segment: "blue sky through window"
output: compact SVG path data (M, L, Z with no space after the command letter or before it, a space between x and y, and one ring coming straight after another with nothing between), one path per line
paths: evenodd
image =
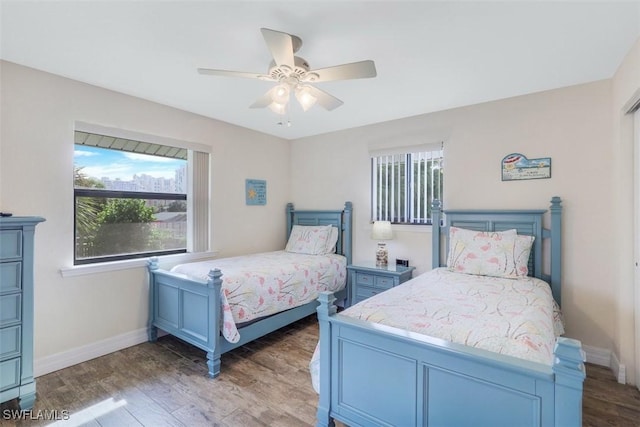
M174 178L176 170L186 164L185 160L113 150L81 145L76 145L74 152L74 163L76 167L81 167L84 174L97 179L107 177L113 180L131 180L134 174L140 175L145 174L157 178Z

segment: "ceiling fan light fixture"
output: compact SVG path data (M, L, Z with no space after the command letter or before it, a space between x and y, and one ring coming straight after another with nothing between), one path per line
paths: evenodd
M275 101L268 105L268 106L270 110L277 114L281 115L285 115L287 111L287 103L279 103Z
M296 98L305 112L309 110L317 102L317 98L313 95L312 95L310 87L305 85L296 87L295 94Z
M273 82L277 84L250 105L250 108L263 108L268 107L279 115L287 114L292 90L305 113L316 103L321 107L329 112L343 105L342 101L328 93L315 87L312 83L377 77L374 60L367 60L311 70L307 61L295 54L302 45L302 40L297 36L286 33L265 28L261 28L262 35L272 56L267 74L216 69L198 68L200 74L228 77L239 77Z
M273 88L272 99L274 103L286 105L288 103L290 96L290 87L286 84L280 84Z

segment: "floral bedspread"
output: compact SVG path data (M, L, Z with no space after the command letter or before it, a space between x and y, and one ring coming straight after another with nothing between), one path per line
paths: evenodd
M422 274L403 284L367 299L343 311L342 315L412 331L418 333L466 345L549 365L553 363L553 353L556 337L564 333L560 310L552 296L550 286L544 281L534 278L511 279L456 273L442 267ZM310 365L314 388L317 388L319 361L317 347Z
M170 271L201 280L207 280L209 271L218 267L223 274L222 295L222 335L230 342L237 342L241 338L236 325L305 304L317 298L319 293L326 290L335 292L343 289L346 283L346 258L341 255L332 254L322 255L309 255L279 251L177 265Z

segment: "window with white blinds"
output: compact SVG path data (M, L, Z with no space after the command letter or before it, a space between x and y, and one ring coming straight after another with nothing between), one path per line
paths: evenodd
M399 224L431 224L431 204L434 199L442 200L443 190L443 149L441 143L439 147L431 146L405 152L392 152L372 155L371 161L372 179L372 220L384 220Z

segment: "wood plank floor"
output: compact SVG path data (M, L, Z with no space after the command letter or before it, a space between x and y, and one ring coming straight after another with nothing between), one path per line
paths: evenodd
M314 316L303 320L261 339L222 356L222 373L217 380L208 380L205 353L169 336L160 338L156 344L145 343L40 377L37 381L37 399L34 411L16 419L9 419L17 406L15 401L0 404L0 426L101 426L105 427L142 426L152 427L171 426L314 426L317 397L311 386L308 365L317 340L318 328ZM610 369L588 364L588 377L585 383L583 426L640 426L640 392L634 387L617 384Z

